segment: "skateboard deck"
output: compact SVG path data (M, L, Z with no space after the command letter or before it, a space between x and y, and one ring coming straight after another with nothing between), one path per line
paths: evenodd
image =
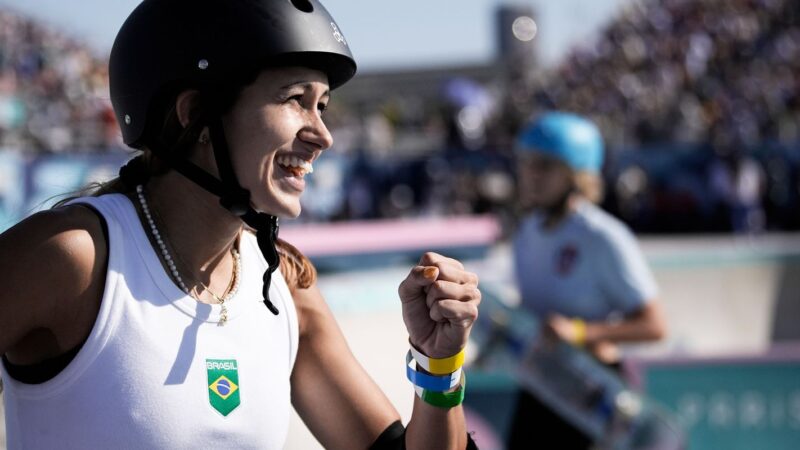
M601 448L617 449L640 448L681 449L682 434L674 417L662 408L630 389L618 373L602 364L586 351L556 339L542 337L542 323L537 317L527 311L507 305L497 290L482 285L483 296L479 316L471 333L471 345L477 348L470 362L470 367L486 372L510 374L516 381L517 385L536 397L564 419L588 436Z

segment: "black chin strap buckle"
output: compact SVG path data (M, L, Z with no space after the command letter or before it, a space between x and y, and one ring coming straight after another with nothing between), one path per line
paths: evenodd
M232 213L239 217L244 216L250 208L250 195L249 191L242 189L238 189L234 192L229 192L220 196L220 204Z

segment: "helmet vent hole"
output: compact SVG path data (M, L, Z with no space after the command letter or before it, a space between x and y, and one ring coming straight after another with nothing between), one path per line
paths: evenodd
M314 11L314 7L313 6L309 0L291 0L291 3L299 10L308 13L310 13Z

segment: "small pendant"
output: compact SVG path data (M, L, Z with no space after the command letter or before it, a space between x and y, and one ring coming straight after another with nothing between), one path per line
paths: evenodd
M224 326L226 323L228 319L228 312L226 307L223 303L221 306L220 318L218 324L220 326Z

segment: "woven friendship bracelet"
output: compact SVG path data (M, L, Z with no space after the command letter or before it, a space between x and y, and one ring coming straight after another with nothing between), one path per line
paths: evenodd
M441 408L451 408L460 405L463 401L465 397L465 392L466 378L464 373L462 372L460 379L460 386L456 391L447 393L443 392L434 392L418 387L415 388L417 396L430 405Z
M406 355L407 377L415 386L431 391L441 392L446 391L455 387L459 384L462 372L461 368L450 374L441 376L431 375L416 371L413 365L414 360L411 350Z
M420 366L428 372L437 375L444 375L453 373L462 367L464 363L465 353L465 349L461 349L457 354L446 358L431 358L421 353L412 345L410 345L410 350L413 357Z

